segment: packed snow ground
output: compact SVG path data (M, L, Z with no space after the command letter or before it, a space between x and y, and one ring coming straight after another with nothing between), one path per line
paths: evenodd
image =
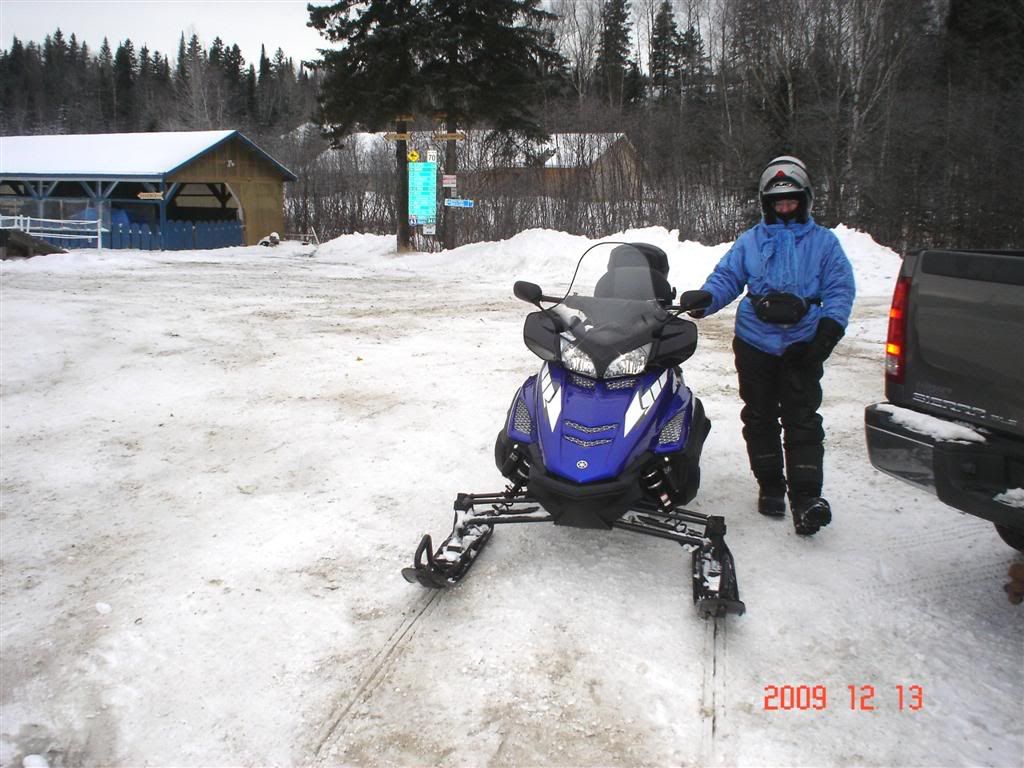
M441 594L407 584L399 575L422 533L447 534L455 492L501 489L491 450L511 396L539 363L520 342L526 307L510 294L515 278L563 289L587 240L542 230L440 254L395 256L392 238L347 235L312 251L296 244L187 253L81 252L2 264L2 523L0 761L3 766L419 765L779 765L1020 766L1024 760L1024 611L1007 603L1000 584L1015 555L987 525L872 470L863 445L863 407L882 398L882 344L898 257L860 232L838 229L857 274L859 294L848 335L827 366L824 410L828 439L826 490L836 521L811 540L795 537L790 523L759 518L740 433L729 311L700 322L701 343L685 374L712 419L696 510L726 515L747 615L717 623L698 620L691 605L688 558L677 545L628 534L527 525L499 529L465 584ZM697 288L728 246L703 247L656 228L626 235L666 248L677 288ZM809 686L818 709L783 709L799 686ZM850 709L851 687L874 710Z

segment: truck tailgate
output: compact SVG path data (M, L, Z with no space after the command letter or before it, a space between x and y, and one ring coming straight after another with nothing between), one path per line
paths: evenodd
M920 254L912 283L909 306L907 374L899 400L924 411L949 416L1018 436L1024 436L1024 252L991 253L954 251L925 251Z

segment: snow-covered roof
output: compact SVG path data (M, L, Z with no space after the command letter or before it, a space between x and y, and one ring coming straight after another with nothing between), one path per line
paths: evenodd
M549 141L544 143L537 142L533 150L538 157L546 157L543 164L547 168L576 168L590 165L603 155L617 142L625 138L625 133L560 133L551 135Z
M295 175L237 131L233 130L22 136L0 137L0 176L24 178L110 178L161 179L231 138L236 136L279 169L286 178L294 179Z

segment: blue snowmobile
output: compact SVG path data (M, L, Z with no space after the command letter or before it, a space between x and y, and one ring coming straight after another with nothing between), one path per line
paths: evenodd
M706 291L685 291L675 306L676 293L668 281L668 259L663 250L645 243L599 243L584 252L567 291L561 298L546 296L537 284L519 281L513 286L516 297L537 307L524 321L525 346L544 361L539 372L527 379L515 395L495 445L495 464L509 483L502 493L456 495L453 531L435 550L430 535L423 536L404 578L431 588L444 588L461 580L491 537L495 524L542 522L594 529L618 528L675 541L692 551L693 600L701 617L742 614L733 558L725 542L725 520L682 508L697 495L700 479L700 454L711 425L700 401L685 384L680 365L692 356L697 346L697 325L679 315L708 307L712 298Z

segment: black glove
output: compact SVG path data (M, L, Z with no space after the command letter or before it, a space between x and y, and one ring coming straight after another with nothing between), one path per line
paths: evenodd
M802 358L804 363L824 363L828 358L845 333L845 329L834 319L824 316L818 323L816 334L807 347Z

